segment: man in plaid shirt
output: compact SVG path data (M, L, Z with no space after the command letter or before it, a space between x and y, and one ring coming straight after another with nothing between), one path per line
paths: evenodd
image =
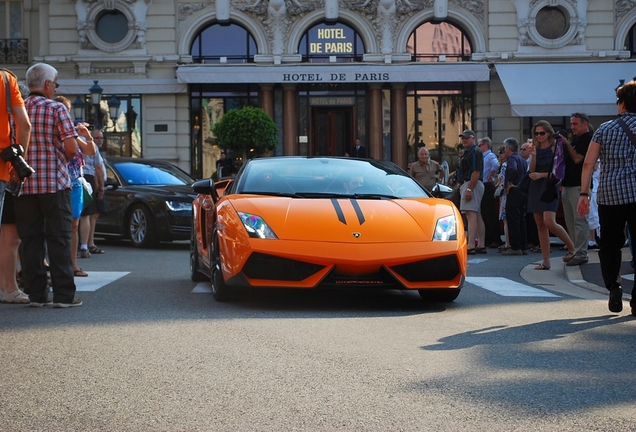
M77 133L69 113L64 105L52 100L57 88L57 70L48 64L38 63L29 68L26 74L26 82L31 93L24 103L32 125L30 140L26 157L27 163L35 169L35 173L27 179L15 204L18 233L22 241L22 268L24 279L25 291L29 296L31 306L40 307L50 303L47 299L47 274L44 262L45 241L48 252L51 277L53 288L53 307L74 307L83 305L80 299L75 299L76 288L71 263L71 229L72 219L70 179L66 164L78 152Z

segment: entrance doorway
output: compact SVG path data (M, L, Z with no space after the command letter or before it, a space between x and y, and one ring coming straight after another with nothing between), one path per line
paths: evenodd
M310 150L310 155L321 156L344 156L345 152L349 151L353 144L353 107L312 107L312 120Z

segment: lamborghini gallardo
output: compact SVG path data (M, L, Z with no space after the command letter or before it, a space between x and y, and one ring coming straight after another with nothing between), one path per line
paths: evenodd
M213 297L219 301L231 299L238 292L263 288L315 289L325 287L369 289L417 290L422 298L429 301L450 302L456 299L464 284L467 268L467 244L461 214L451 201L434 197L403 170L391 162L341 157L285 157L254 158L244 165L234 179L216 185L211 179L195 182L190 253L191 278L195 281L210 279Z

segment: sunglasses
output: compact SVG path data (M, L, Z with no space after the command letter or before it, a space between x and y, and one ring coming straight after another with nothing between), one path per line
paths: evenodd
M537 136L542 136L547 134L549 132L545 131L541 131L537 132L534 132L534 135Z

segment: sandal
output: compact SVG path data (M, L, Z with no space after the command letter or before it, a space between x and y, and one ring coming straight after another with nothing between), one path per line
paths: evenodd
M541 248L540 246L536 246L530 249L533 252L537 253L541 253Z
M89 275L81 269L77 269L79 270L74 270L74 276L77 277L86 277Z
M104 254L105 252L104 250L100 249L99 248L95 246L92 246L88 249L91 254Z
M547 266L543 265L545 264L541 264L534 267L535 270L550 270L551 267Z
M562 259L564 262L568 262L574 258L574 253L570 252L567 253L567 254L562 257Z

